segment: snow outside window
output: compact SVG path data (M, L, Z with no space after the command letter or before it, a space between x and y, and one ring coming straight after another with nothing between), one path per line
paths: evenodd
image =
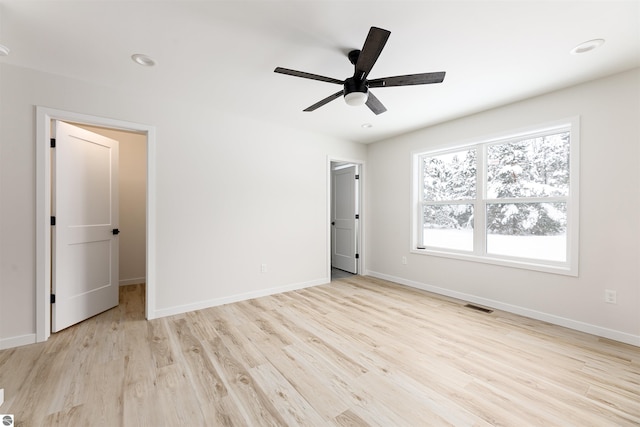
M573 275L577 275L578 225L577 204L578 156L578 118L565 123L506 137L414 155L416 216L412 252L473 260Z

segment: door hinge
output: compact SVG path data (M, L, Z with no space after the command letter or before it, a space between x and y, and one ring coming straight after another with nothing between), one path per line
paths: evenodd
M50 303L52 303L52 304L56 302L56 298L55 294L51 294L50 297Z
M51 148L55 148L56 146L56 140L55 138L51 138L50 141L50 146Z
M355 214L355 219L359 219L359 214Z
M360 179L359 178L359 174L356 174L355 177L356 180Z
M56 224L56 218L55 216L51 216L50 219L50 224L51 226L55 226Z
M355 258L358 259L359 259L359 254L355 254Z

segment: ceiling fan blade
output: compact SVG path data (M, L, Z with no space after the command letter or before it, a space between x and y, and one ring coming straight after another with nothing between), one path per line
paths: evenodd
M375 27L371 27L367 37L356 62L354 77L361 80L365 80L381 53L390 35L390 31Z
M274 72L293 76L315 80L321 81L338 84L343 85L344 81L332 78L305 72L279 67L277 67Z
M433 72L431 73L426 73L406 75L374 79L368 81L368 86L373 88L382 87L416 85L439 83L443 82L446 72Z
M304 110L303 111L307 112L311 112L335 99L336 99L342 96L344 91L340 90L341 91L337 92L310 106Z
M369 107L371 111L377 115L378 115L388 110L386 108L369 90L368 97L366 104L368 108Z

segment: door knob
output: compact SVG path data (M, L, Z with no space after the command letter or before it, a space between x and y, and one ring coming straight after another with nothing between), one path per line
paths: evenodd
M331 224L333 226L335 226L335 221L332 221Z
M112 232L113 235L118 235L120 232L120 230L116 228L117 229L113 229Z

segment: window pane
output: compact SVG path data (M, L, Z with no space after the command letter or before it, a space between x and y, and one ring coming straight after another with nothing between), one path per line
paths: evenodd
M473 251L473 205L467 204L453 204L449 205L428 205L423 207L423 238L422 242L426 246L467 251Z
M558 261L566 262L567 228L567 218L566 203L518 203L514 204L487 204L487 254L502 255L535 259Z
M424 184L424 190L423 197L425 201L439 201L473 199L476 194L476 150L472 149L441 155L421 158Z
M533 138L508 143L488 145L487 150L487 197L491 199L513 197L542 197L569 196L569 131L556 134Z

